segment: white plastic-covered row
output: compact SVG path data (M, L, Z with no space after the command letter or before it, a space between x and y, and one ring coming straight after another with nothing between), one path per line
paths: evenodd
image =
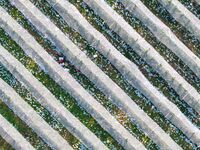
M65 0L48 0L48 1L53 7L56 11L60 13L60 14L69 25L70 26L76 30L83 36L87 39L90 44L91 44L97 49L115 65L118 70L124 72L124 75L132 70L136 71L138 68L118 51L112 46L112 44L107 41L105 37L90 25L87 21L72 4ZM157 145L158 144L162 149L179 149L176 143L155 123L146 115L139 115L141 110L135 109L133 105L129 105L134 102L129 101L131 102L124 103L121 107L132 118L136 121L143 130L145 132L149 135L149 137L153 139ZM138 113L138 116L134 115ZM136 105L135 102L134 105Z
M200 6L200 0L195 0L196 1Z
M25 85L27 89L29 89L38 101L53 114L55 118L56 118L74 135L79 139L89 148L94 149L98 149L104 147L103 143L88 129L74 116L52 95L50 91L37 80L20 62L6 50L1 46L0 47L0 61L5 67L8 70L21 82Z
M142 21L152 32L157 38L159 40L163 43L176 54L180 55L185 57L185 59L189 60L189 55L192 60L195 58L193 56L194 54L179 40L168 27L153 14L140 0L120 0L124 5L131 13ZM158 59L157 58L155 54L154 59L155 59L163 66L162 69L164 71L157 71L168 83L180 96L180 98L184 100L187 103L199 113L200 113L200 94L196 91L197 90L193 87L182 77L166 62L162 56ZM168 78L166 78L166 73L164 72L168 72ZM156 67L155 65L152 67ZM183 86L178 86L181 85Z
M62 150L66 150L67 149L72 150L71 146L53 129L36 113L34 109L25 102L9 85L1 79L0 80L0 97L3 102L11 109L12 109L14 113L18 116L29 126L47 143L54 149Z
M174 18L188 30L193 34L200 40L200 20L186 8L177 0L158 0L167 10ZM199 77L200 77L200 60L196 55L191 52L185 51L182 47L182 53L177 51L175 52L174 52L178 57L182 59L183 62L187 64L194 73Z
M7 142L8 143L14 148L17 150L34 150L34 149L30 143L12 126L14 125L11 125L0 113L0 134Z
M0 25L22 48L29 57L30 57L45 71L64 89L70 93L87 112L91 114L104 129L111 135L126 149L140 149L142 150L146 148L142 144L126 130L108 111L89 94L81 85L52 58L36 41L28 32L19 25L16 21L3 11L1 11L0 21ZM38 11L35 11L36 8L29 1L25 0L20 3L20 1L15 1L16 7L20 4L25 4L36 13L39 15ZM102 145L103 146L97 149L108 149ZM26 8L22 8L19 10L28 11ZM44 24L47 26L50 24ZM69 41L64 41L67 42Z
M152 64L156 63L156 61L162 61L160 56L153 48L150 44L149 44L134 30L132 28L126 21L111 8L105 1L101 0L84 0L84 2L90 6L95 12L97 14L107 23L110 28L122 37L122 39L126 41L131 47L135 49L137 53L138 53L141 57L143 53L143 58L148 55L148 57L146 57L146 61ZM199 144L200 144L200 130L189 121L184 115L177 107L176 105L171 102L159 92L156 88L152 86L146 78L140 73L134 70L132 70L133 74L137 77L138 77L136 81L131 75L130 77L130 73L131 72L127 73L127 78L131 84L137 88L148 98L152 101L152 102L165 116L168 119L176 126L185 133L186 136L191 139L194 143ZM170 74L166 72L165 76L166 80ZM157 58L157 60L151 58L155 55ZM158 70L162 70L160 66L157 66ZM147 52L146 53L142 50L147 50Z
M191 12L180 2L177 0L158 0L158 2L160 2L174 18L187 29L193 34L200 40L200 28L199 23L200 25L200 20Z

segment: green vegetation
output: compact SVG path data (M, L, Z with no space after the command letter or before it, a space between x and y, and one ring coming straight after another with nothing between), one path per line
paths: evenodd
M61 123L60 123L43 107L32 97L31 93L26 90L26 88L21 85L13 76L13 75L4 68L3 65L0 65L0 77L8 84L15 89L15 90L28 104L32 106L37 113L53 128L59 132L69 143L75 147L77 146L75 145L80 145L80 142L74 137L63 127ZM19 130L24 132L26 133L27 131L23 128L25 127L19 127ZM12 116L8 116L8 118L12 119L14 117ZM13 124L15 120L16 121L16 119L12 122ZM9 113L5 113L8 115L9 115ZM33 144L35 142L34 140ZM2 113L4 112L3 110ZM3 105L3 103L1 104ZM3 106L1 107L3 108ZM31 137L31 134L30 135Z
M179 0L183 5L197 17L200 19L200 4L199 6L195 0Z
M0 135L0 143L1 145L0 150L9 150L7 149L11 150L15 150L3 139Z
M170 100L177 105L182 112L195 124L198 126L200 126L199 116L188 104L181 100L179 96L176 93L165 80L156 73L155 73L153 69L148 66L146 70L141 66L140 68L145 76L146 76L151 83L155 86ZM115 10L124 17L124 18L140 35L145 38L145 40L151 44L162 56L164 56L168 63L169 62L171 58L172 59L170 50L156 39L156 38L147 27L143 25L141 21L134 17L126 10L125 9L121 3L117 3L117 1L114 6L114 4L112 5ZM175 62L170 65L174 66L177 62ZM147 70L150 70L151 74L149 75Z
M128 94L137 105L141 108L166 132L185 150L195 149L195 145L177 128L166 119L152 103L137 90L129 84L110 62L95 49L78 33L67 25L67 24L51 6L44 0L31 0L44 14L50 18L52 22L58 26L93 62L116 83ZM123 149L96 121L91 115L86 112L68 92L63 89L44 72L33 60L26 56L22 49L14 42L4 30L0 28L0 43L26 67L42 84L48 88L63 105L100 139L107 146L113 150L118 150ZM68 0L74 4L84 17L112 43L122 54L135 63L152 84L170 100L178 106L179 108L195 125L200 126L199 115L194 110L181 100L174 90L170 87L162 77L140 57L136 54L132 48L128 45L115 33L108 27L102 19L98 16L81 0ZM141 21L133 17L123 6L118 0L106 0L109 5L116 11L143 37L172 65L174 69L199 91L200 91L200 81L184 63L167 48L161 43L155 37ZM159 149L157 145L146 135L141 131L137 125L132 123L128 116L111 102L110 98L106 96L83 74L78 70L69 62L65 60L64 68L97 100L132 134L137 138L149 149L154 150ZM36 101L28 90L24 87L0 64L0 77L16 90L25 101L31 105L44 120L56 130L71 144L74 149L88 149L77 139L57 120L43 107ZM200 45L198 41L186 31L184 27L177 23L156 0L142 0L147 7L152 11L176 33L181 40L189 46L193 52L199 56L199 51ZM28 31L47 52L57 61L62 55L53 43L43 36L19 11L6 0L1 0L0 5L6 9L9 14ZM0 112L8 121L12 123L23 136L37 149L50 149L40 138L15 115L12 112L4 103L0 102ZM0 137L0 145L3 145L3 149L10 149L9 145Z
M42 150L46 150L50 149L47 144L45 144L42 140L31 128L27 126L25 122L24 122L9 109L1 100L0 103L0 114L4 117L19 131L30 143L32 145L37 149ZM10 148L10 145L6 144L4 140L0 140L0 145L4 145L2 146L0 146L0 150L2 147L6 150Z
M153 84L158 86L159 84L160 88L166 89L164 80L160 80L162 79L159 75L155 73L152 68L145 63L143 59L142 59L135 53L133 51L118 35L109 29L109 28L104 21L93 12L84 2L80 1L71 0L70 2L74 4L89 22L98 30L102 33L103 33L106 38L123 54L129 59L138 65L138 66L147 78L152 82L154 78L154 80ZM131 98L149 115L156 122L168 133L169 133L172 138L181 146L186 149L190 149L193 147L192 146L188 139L184 136L182 132L176 128L165 119L159 111L155 112L152 111L157 109L149 102L151 101L146 100L148 104L142 103L140 98L138 102L136 100L138 99ZM116 4L114 7L115 2L113 0L108 3L113 4L112 8L115 9ZM129 89L130 92L130 85L129 86L125 86L126 88L125 88L121 87L127 92L127 90L125 89ZM131 94L135 93L132 91L128 96L132 97ZM143 96L138 92L137 90L137 94L140 96ZM149 105L150 104L149 110L147 106L145 105ZM192 114L191 116L196 116ZM175 98L177 99L177 95Z
M49 77L46 73L42 71L39 67L33 60L26 56L22 49L1 29L0 43L12 54L40 81L42 83L55 95L58 100L60 100L63 105L87 127L99 137L109 148L114 149L122 149L122 148L107 132L103 130L97 122L84 110L78 104L71 96ZM52 46L47 42L43 40L43 39L30 24L17 9L12 6L7 2L6 2L1 5L11 14L11 16L14 18L25 28L35 36L33 37L37 37L37 41L44 46L47 47L47 50L54 53L54 54L57 52L53 52L52 49L48 49L48 48ZM84 149L83 145L76 146L78 145L76 144L72 147L76 148L77 147L80 149ZM78 73L79 72L75 69L71 69L72 73L74 72ZM70 136L65 136L66 138L70 138ZM43 42L46 44L42 44ZM47 117L51 117L49 116L47 115Z
M200 50L199 52L200 46L200 42L184 27L175 20L160 3L156 0L142 0L142 1L160 20L166 24L179 39L180 40L193 52L199 57L200 57ZM199 93L200 91L200 81L198 77L194 74L186 64L182 61L173 53L170 50L164 49L161 52L160 50L161 55L167 59L168 61L173 67L181 76L185 78L185 80L189 82ZM162 54L163 52L164 54L164 55Z

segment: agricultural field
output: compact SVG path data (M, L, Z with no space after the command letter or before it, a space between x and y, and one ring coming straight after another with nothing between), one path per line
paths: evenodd
M196 150L200 149L200 0L0 0L0 150L30 150L34 149L39 150L69 150L73 149L80 150L146 150Z

